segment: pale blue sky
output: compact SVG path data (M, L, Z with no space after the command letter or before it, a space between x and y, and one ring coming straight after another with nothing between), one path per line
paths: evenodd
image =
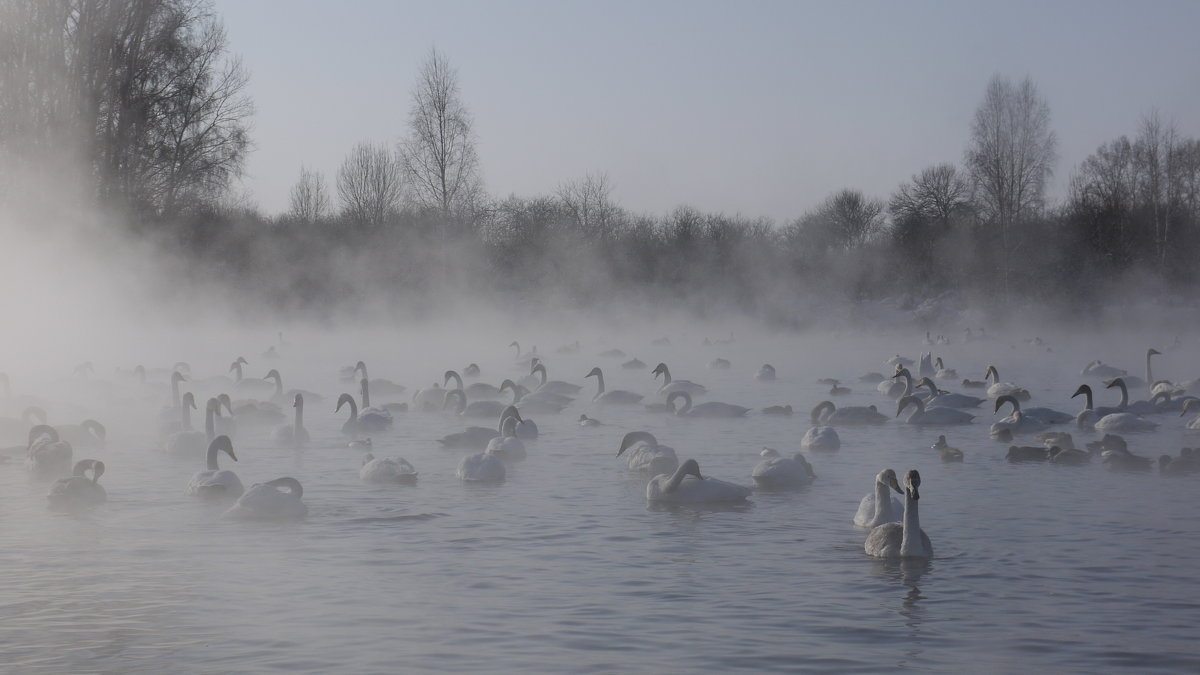
M414 74L434 44L458 70L463 98L473 112L486 189L495 196L550 194L558 184L591 171L607 171L619 202L633 211L659 214L685 203L706 210L791 220L833 191L848 186L885 199L908 176L932 163L961 160L972 115L992 74L1033 78L1050 103L1061 155L1053 192L1060 196L1075 165L1105 140L1135 132L1141 116L1154 106L1188 135L1200 135L1200 2L549 2L545 1L441 2L216 0L234 51L251 71L255 149L244 185L266 213L282 212L302 163L325 173L330 185L346 152L358 141L395 142L405 133Z

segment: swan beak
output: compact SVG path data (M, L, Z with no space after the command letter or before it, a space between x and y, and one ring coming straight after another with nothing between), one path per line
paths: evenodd
M239 461L232 449L230 449L228 453L231 458L235 461Z
M897 479L893 477L889 482L890 487L898 493L903 495L903 491L899 485Z

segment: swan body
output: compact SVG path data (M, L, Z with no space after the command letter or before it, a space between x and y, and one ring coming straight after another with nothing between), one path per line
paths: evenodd
M290 477L282 477L263 483L255 484L241 496L231 508L225 512L225 517L248 520L302 520L307 514L308 508L302 501L303 490L299 481Z
M648 432L642 431L628 432L623 438L617 453L618 457L629 450L626 462L629 470L655 475L673 473L679 466L677 455L672 447L659 444L656 438Z
M940 356L935 361L935 368L934 379L945 380L958 380L958 375L956 369L946 369Z
M466 482L495 483L503 482L506 477L506 471L503 461L494 454L484 452L463 458L456 469L456 477L460 480Z
M885 523L872 529L864 544L864 549L867 554L877 557L894 558L929 558L934 555L930 539L920 528L918 508L920 477L916 470L909 470L906 474L904 483L905 487L904 513L902 523Z
M951 425L970 424L975 416L958 409L941 407L926 409L924 401L914 396L906 396L899 400L896 415L900 416L904 409L910 406L916 406L917 410L906 419L907 424L930 425Z
M594 367L585 377L597 377L598 390L593 398L593 402L605 405L636 405L642 400L643 396L635 393L624 390L615 390L605 391L603 373L599 367Z
M235 499L244 494L244 487L237 475L232 471L219 469L218 456L223 450L232 460L237 461L230 438L223 435L215 438L209 446L207 454L207 470L198 472L192 476L184 494L208 500Z
M811 465L801 453L796 453L791 457L779 456L777 452L764 455L764 459L753 468L751 475L756 484L761 487L771 489L787 489L800 487L808 485L816 478L815 473Z
M101 449L105 447L106 441L106 428L96 420L88 419L77 425L60 425L56 427L61 439L69 443L74 447L85 449Z
M467 402L467 397L462 389L454 389L446 392L443 406L449 406L454 400L456 414L465 417L481 417L496 418L508 405L502 401L488 400Z
M205 428L203 432L189 429L175 433L168 438L165 444L165 449L167 453L177 457L195 457L204 453L215 436L215 412L218 405L217 399L209 399L206 405ZM185 397L183 412L186 423L188 412L188 402Z
M804 434L801 439L800 446L802 449L818 451L827 451L838 450L840 447L840 439L835 428L831 426L822 426L818 425L809 428Z
M744 502L750 496L750 490L742 486L712 478L705 478L701 475L696 459L687 459L671 474L661 474L651 479L647 486L646 493L647 500L653 502L679 504L722 503Z
M751 409L740 406L719 402L707 402L693 407L690 393L683 391L674 391L668 395L667 402L669 409L673 404L674 399L681 397L684 401L684 405L675 411L676 416L696 418L702 417L709 418L728 418L745 416Z
M903 495L895 473L892 469L886 469L877 474L874 485L874 492L863 496L853 520L854 524L859 527L872 528L885 523L901 521L903 506L900 500L889 493L889 488Z
M1104 379L1109 379L1118 377L1122 377L1128 374L1125 370L1108 365L1103 363L1097 359L1089 363L1081 370L1080 376Z
M1153 431L1158 428L1158 424L1143 418L1133 413L1125 412L1108 414L1096 421L1094 427L1097 430L1109 432L1118 431L1122 432L1141 431Z
M686 380L673 380L668 367L665 363L660 362L652 372L656 380L661 373L665 382L659 388L658 393L668 395L677 392L684 392L694 396L707 393L707 389L702 385Z
M360 433L372 433L386 430L392 426L392 419L390 414L385 415L379 412L366 416L360 416L357 409L357 404L351 394L343 393L339 398L335 412L339 412L343 405L349 406L350 417L342 426L343 432L352 435Z
M105 467L103 462L91 459L82 459L74 465L71 477L56 480L51 486L47 494L48 503L51 509L58 511L71 512L103 504L107 499L107 492L98 482L99 477L104 473ZM92 472L91 478L86 477L88 470Z
M449 370L444 373L443 386L448 386L450 380L454 379L457 385L456 389L464 391L469 398L476 399L492 399L501 397L503 393L503 389L487 383L479 382L475 382L464 388L463 378L455 370Z
M363 482L378 484L411 484L416 482L418 475L413 466L406 459L398 457L387 457L375 458L371 453L364 456L360 470L360 478Z
M1118 377L1106 382L1106 388L1118 387L1121 392L1121 399L1117 406L1118 411L1125 413L1132 413L1136 415L1155 414L1165 412L1155 404L1145 400L1140 400L1132 402L1129 401L1128 388L1124 378Z

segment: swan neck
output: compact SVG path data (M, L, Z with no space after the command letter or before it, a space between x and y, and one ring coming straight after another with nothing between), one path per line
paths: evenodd
M457 385L457 389L465 389L461 375L455 371L448 371L446 374L450 379L454 379Z
M180 406L181 412L181 430L185 431L191 429L191 423L190 406L186 405L181 402Z
M280 375L276 373L273 379L275 380L275 397L278 398L283 396L282 380Z
M604 377L602 371L597 371L596 377L597 377L598 388L597 397L605 392L605 386Z
M894 518L889 486L883 483L877 481L875 485L875 524L881 524L887 522L892 522Z
M1124 410L1128 405L1128 390L1126 384L1122 381L1118 382L1118 386L1121 392L1121 397L1119 405L1118 404L1119 409Z
M369 380L364 377L361 385L362 405L363 410L370 407L369 388Z
M904 505L902 540L900 550L901 556L924 555L919 519L918 501L913 499L906 491Z
M298 432L303 426L303 402L299 402L295 407L294 430Z
M685 467L681 465L663 487L662 491L665 493L671 493L677 490L688 473Z
M211 443L207 453L207 466L208 470L213 471L219 470L218 459L218 455L220 450L218 446Z
M206 405L205 422L205 432L208 442L211 442L215 437L215 414L216 406L212 405Z

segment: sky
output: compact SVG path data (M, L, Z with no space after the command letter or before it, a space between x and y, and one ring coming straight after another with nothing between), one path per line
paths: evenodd
M254 146L241 187L266 214L283 212L302 165L322 172L332 188L337 167L357 142L396 143L405 135L417 69L435 46L458 71L461 97L471 112L486 190L495 197L551 195L561 183L599 172L607 173L617 202L635 213L661 215L681 205L786 223L847 186L884 199L913 174L932 164L962 161L972 118L991 76L1031 77L1050 105L1060 155L1050 197L1062 198L1075 167L1102 142L1136 133L1140 119L1153 108L1188 136L1200 136L1200 2L697 2L663 0L594 2L523 0L464 2L215 0L233 51L250 71Z

